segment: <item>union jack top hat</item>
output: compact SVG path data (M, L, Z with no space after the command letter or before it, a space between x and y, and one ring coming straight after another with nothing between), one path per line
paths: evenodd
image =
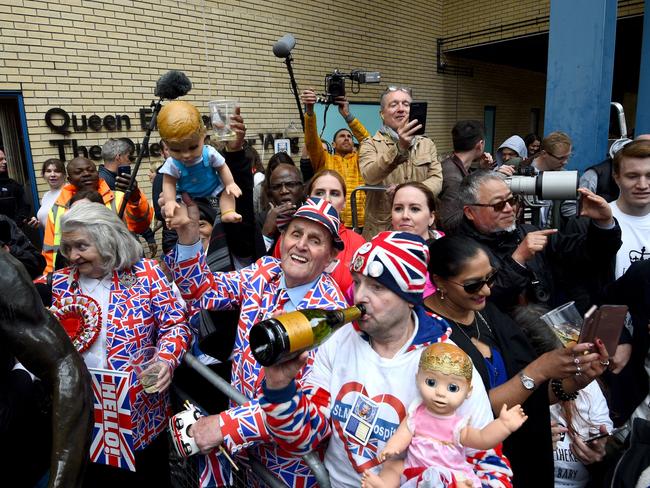
M429 258L429 250L424 240L419 236L405 232L381 232L358 249L353 258L350 267L351 271L360 273L374 279L407 301L416 305L421 304L427 276L427 266Z
M332 236L333 246L341 252L344 248L344 244L339 235L340 219L337 211L327 200L316 197L309 197L305 202L293 215L291 219L300 218L308 219L321 225L327 229ZM290 221L285 223L281 226L280 230L285 230Z

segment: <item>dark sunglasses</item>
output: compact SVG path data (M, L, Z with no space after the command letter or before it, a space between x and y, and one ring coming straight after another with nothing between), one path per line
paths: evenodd
M302 186L303 186L303 183L299 181L287 181L289 182L285 182L274 184L269 186L269 189L274 192L276 192L281 191L283 187L285 187L289 190L291 191L297 189Z
M486 284L490 289L494 284L496 279L497 271L498 270L494 270L486 279L472 282L468 283L459 283L451 280L447 280L453 283L463 287L464 291L469 294L473 294L478 293Z
M493 204L484 204L478 203L468 204L471 206L487 207L491 207L494 211L498 212L502 212L507 204L513 207L518 203L517 197L513 195L509 198L500 202Z

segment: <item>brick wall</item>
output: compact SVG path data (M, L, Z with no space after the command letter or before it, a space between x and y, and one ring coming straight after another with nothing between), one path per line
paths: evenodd
M157 78L169 68L184 70L195 86L186 98L206 110L206 101L219 97L239 99L251 137L263 132L282 132L291 121L299 122L284 63L272 55L271 45L287 31L296 36L294 70L300 87L322 87L323 75L335 68L346 70L359 67L382 72L382 86L362 86L360 94L349 96L355 101L377 100L385 85L398 83L413 87L417 98L430 101L427 130L442 152L450 150L450 129L457 118L483 118L484 105L497 105L497 142L514 132L527 133L530 107L543 108L544 76L480 62L463 62L475 67L474 78L436 74L436 39L450 31L443 15L452 15L450 4L461 2L419 0L408 2L358 0L354 5L340 0L325 3L309 0L298 3L285 0L272 1L138 1L122 0L100 1L62 0L58 1L0 0L0 90L20 90L24 96L29 138L36 168L46 159L59 154L49 140L74 139L85 146L100 145L110 136L128 136L138 143L145 133L139 126L138 109L149 106ZM43 119L47 109L57 106L78 116L128 114L132 123L131 130L74 132L66 137L52 132ZM141 188L150 193L145 170L140 175ZM38 181L41 193L47 189L43 181ZM344 21L339 21L341 11L348 12ZM520 2L503 2L513 6Z
M462 0L443 0L443 12L444 24L442 37L446 39L445 49L454 49L541 33L548 32L549 24L550 0L504 0L496 2L489 0L476 0L469 2ZM644 0L618 0L618 17L642 14L644 9Z

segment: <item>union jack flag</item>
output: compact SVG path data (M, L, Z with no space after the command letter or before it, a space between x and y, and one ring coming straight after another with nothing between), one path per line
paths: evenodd
M412 292L421 292L426 282L427 264L429 256L428 248L423 241L415 240L413 235L405 232L381 232L369 242L360 247L357 251L352 261L352 270L376 278L385 272L385 270L389 272L401 290Z
M129 373L124 371L114 371L88 368L92 378L92 387L94 399L94 417L93 438L90 450L90 457L92 462L108 465L132 471L136 471L133 447L133 438L129 392Z

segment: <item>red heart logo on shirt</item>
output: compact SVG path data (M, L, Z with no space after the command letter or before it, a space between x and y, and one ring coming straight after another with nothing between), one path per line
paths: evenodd
M368 441L365 446L344 431L345 424L350 414L351 408L347 408L347 414L342 422L332 414L332 421L337 434L344 444L347 456L355 470L360 473L379 464L377 457L379 453L392 433L406 415L406 409L400 400L392 394L378 394L371 398L379 407L373 430ZM365 388L361 383L348 382L340 389L335 401L335 406L353 405L359 395L369 396ZM390 431L384 427L390 425Z

